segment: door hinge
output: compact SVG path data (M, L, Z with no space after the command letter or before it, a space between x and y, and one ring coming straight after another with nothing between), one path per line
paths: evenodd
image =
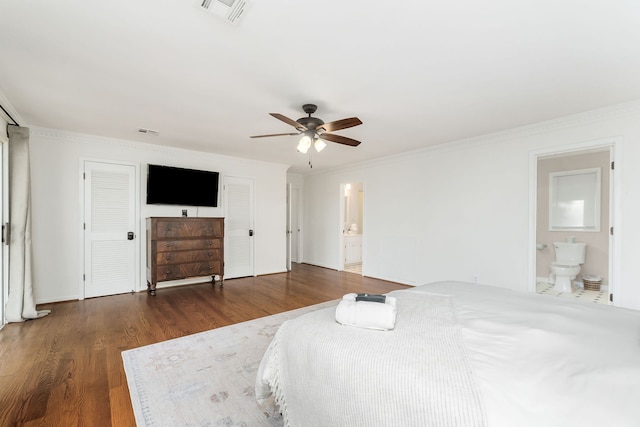
M610 235L614 235L614 227L612 227L614 226L610 227Z
M83 180L86 180L86 174L87 173L83 172Z
M8 223L3 224L2 227L2 242L6 244L8 247L10 240L10 223L6 222Z
M610 294L609 297L609 301L612 302L613 302L613 294Z
M86 281L86 276L87 275L83 274L83 281Z
M86 230L86 223L83 223L83 230Z
M613 160L611 163L611 170L614 170L615 168L615 163Z

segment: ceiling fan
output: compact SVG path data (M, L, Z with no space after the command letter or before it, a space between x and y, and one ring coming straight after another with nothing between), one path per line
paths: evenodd
M313 104L306 104L302 106L303 111L308 114L308 117L303 117L296 120L295 121L279 113L269 113L274 117L296 128L297 132L260 135L251 136L251 138L257 138L290 135L303 135L297 148L297 150L305 154L313 142L316 151L320 151L327 145L322 141L328 141L350 146L357 146L362 142L346 137L328 132L331 132L356 126L362 124L362 121L356 117L347 118L327 123L320 119L311 116L317 110L317 106Z

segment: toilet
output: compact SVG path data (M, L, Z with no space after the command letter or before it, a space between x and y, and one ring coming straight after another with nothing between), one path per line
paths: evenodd
M551 265L550 283L555 283L554 290L565 293L570 293L574 291L573 281L580 271L581 265L585 262L586 250L586 244L578 242L553 242L556 259Z

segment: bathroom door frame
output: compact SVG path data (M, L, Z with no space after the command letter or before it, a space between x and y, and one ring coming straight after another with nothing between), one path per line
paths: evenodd
M337 271L344 271L345 262L344 264L345 245L344 234L345 214L347 207L345 201L345 194L347 182L345 182L340 184L339 188L340 194L339 199L339 209L338 234L338 239L339 245L337 253L338 255L338 260Z
M338 253L338 271L345 271L346 244L345 237L345 218L349 213L349 208L345 202L347 185L358 184L361 189L360 192L364 193L365 183L361 180L351 180L340 183L339 209L340 217L338 223L338 237L339 245L337 253ZM364 276L365 254L364 248L365 236L363 232L365 220L365 211L364 200L360 205L360 215L362 224L361 225L362 229L360 232L362 239L361 266L362 270L361 275Z
M614 297L611 302L611 295L620 294L621 263L618 254L621 254L620 240L615 237L622 234L621 209L621 187L620 172L623 166L621 152L621 137L612 137L581 142L568 145L557 146L531 151L529 157L529 276L528 288L530 292L536 293L536 263L537 253L536 249L537 209L537 166L539 158L556 154L563 154L578 153L585 150L608 149L610 157L610 162L614 162L615 167L609 170L610 175L609 220L608 227L612 227L614 233L609 235L608 299L610 305L619 305L620 298Z
M301 188L297 185L288 182L286 187L287 195L286 230L287 236L286 238L287 242L286 263L288 272L292 270L292 263L302 263L302 254L301 235L302 231L301 222L302 218L301 213Z

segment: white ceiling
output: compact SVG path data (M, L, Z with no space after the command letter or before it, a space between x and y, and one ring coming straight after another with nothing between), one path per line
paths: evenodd
M267 114L273 111L294 119L304 116L301 106L305 103L318 104L317 116L327 122L357 115L365 124L335 133L363 141L357 149L332 143L313 158L314 171L498 131L640 98L640 2L633 0L518 0L407 0L403 2L372 0L255 0L238 26L203 11L198 0L0 0L0 90L25 124L290 164L299 174L309 171L307 156L295 152L296 136L250 139L249 135L290 132L296 130ZM159 136L138 134L139 127L159 130Z

